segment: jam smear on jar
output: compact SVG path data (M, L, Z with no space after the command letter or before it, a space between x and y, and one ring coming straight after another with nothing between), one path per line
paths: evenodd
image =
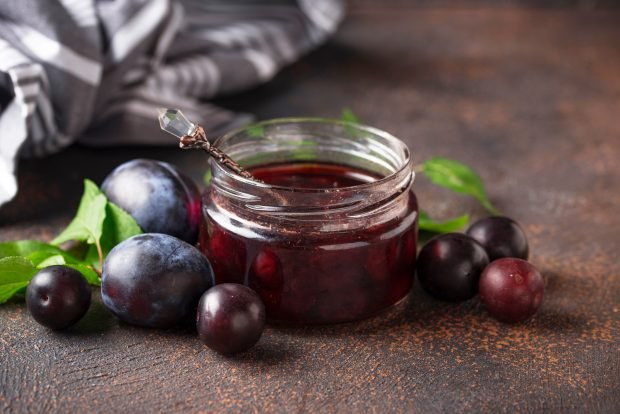
M397 302L407 294L412 286L416 255L417 227L415 217L418 205L412 192L404 214L371 226L325 232L307 231L300 225L298 232L277 232L259 237L248 237L241 222L232 226L228 220L225 227L206 207L200 234L200 248L212 263L217 284L229 282L246 284L255 289L264 302L269 320L298 324L314 324L352 321L369 316ZM350 187L373 182L381 178L374 174L346 166L322 163L289 163L263 166L249 170L255 178L272 185L305 189L326 189ZM206 190L205 203L209 203L210 191Z

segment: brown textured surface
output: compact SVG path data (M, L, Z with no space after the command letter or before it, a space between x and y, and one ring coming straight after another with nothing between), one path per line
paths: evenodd
M119 324L97 300L85 320L68 333L52 333L30 321L23 303L0 307L0 412L83 412L186 411L367 412L620 412L620 266L618 262L620 219L620 13L566 10L468 9L408 9L403 4L393 11L369 3L353 10L349 20L331 44L281 74L275 81L248 94L221 102L232 107L256 112L261 118L294 115L335 116L343 106L349 106L366 122L388 130L408 142L419 161L434 154L453 157L475 166L484 178L492 198L499 208L522 223L531 239L532 260L549 278L543 307L532 321L515 327L497 323L487 315L476 299L455 305L433 301L416 284L408 300L382 315L357 324L297 329L268 328L257 348L237 358L223 358L203 347L191 331L158 332ZM119 162L139 156L170 160L199 180L204 162L201 154L160 149L92 150L77 147L44 160L23 162L20 171L21 192L16 201L0 211L0 239L34 238L49 239L69 220L79 198L83 176L99 180ZM468 210L477 216L484 214L474 203L418 181L416 187L422 207L439 216Z

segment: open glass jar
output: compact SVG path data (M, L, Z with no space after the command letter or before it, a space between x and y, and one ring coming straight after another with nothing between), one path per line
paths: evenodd
M371 315L397 302L407 294L412 285L417 239L417 202L411 188L414 177L410 154L405 144L390 134L371 127L325 119L292 118L267 121L234 131L218 139L215 145L264 182L246 179L211 161L211 181L203 200L203 221L200 234L200 248L212 263L217 283L232 282L246 284L256 290L265 303L269 320L300 324L333 323L357 320Z

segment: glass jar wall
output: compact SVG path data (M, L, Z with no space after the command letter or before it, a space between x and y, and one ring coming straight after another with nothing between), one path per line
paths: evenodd
M213 266L217 283L232 282L246 284L256 290L265 303L270 320L299 324L335 323L356 320L369 316L397 302L407 294L412 285L417 241L417 201L411 189L413 178L410 153L403 142L385 132L365 126L322 119L277 119L234 131L220 138L215 144L252 173L260 182L243 178L211 161L211 183L205 192L200 247Z

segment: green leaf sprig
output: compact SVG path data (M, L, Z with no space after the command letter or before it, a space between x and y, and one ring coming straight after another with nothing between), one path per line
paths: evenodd
M466 214L450 219L443 221L439 221L433 220L425 211L420 211L418 221L419 229L426 231L438 233L444 233L455 232L461 229L467 225L470 217Z
M0 275L1 279L0 288L0 303L4 303L9 299L27 286L30 280L38 270L31 261L26 258L18 256L0 258Z
M84 180L84 192L76 214L65 230L52 241L52 245L58 245L71 240L85 242L90 245L95 245L97 249L101 268L103 263L103 254L100 241L103 230L103 225L106 215L106 208L108 201L106 197L93 182L89 180Z
M493 214L499 214L499 210L492 205L487 195L482 181L479 175L472 169L466 165L457 161L441 157L433 157L422 164L418 171L420 172L433 183L437 185L451 190L458 193L471 196L478 200L485 209Z
M417 173L421 174L434 184L457 193L474 197L488 211L493 214L500 214L499 210L492 204L487 194L481 178L473 169L466 165L457 161L442 157L434 157L413 168ZM418 219L419 230L435 233L446 233L458 231L468 225L470 217L466 214L443 221L434 220L426 212L421 210ZM351 123L359 123L359 118L348 108L343 108L340 119L344 122Z
M343 108L341 112L341 121L355 124L359 124L360 123L359 119L353 112L350 108Z
M51 243L29 240L23 240L0 243L0 304L23 292L31 279L40 269L54 265L65 265L79 271L91 285L99 286L102 267L104 258L114 246L126 239L142 232L135 220L126 212L111 202L107 198L94 182L87 179L84 182L84 191L76 215L69 224ZM60 247L64 242L73 241L86 246L85 252L80 257Z

